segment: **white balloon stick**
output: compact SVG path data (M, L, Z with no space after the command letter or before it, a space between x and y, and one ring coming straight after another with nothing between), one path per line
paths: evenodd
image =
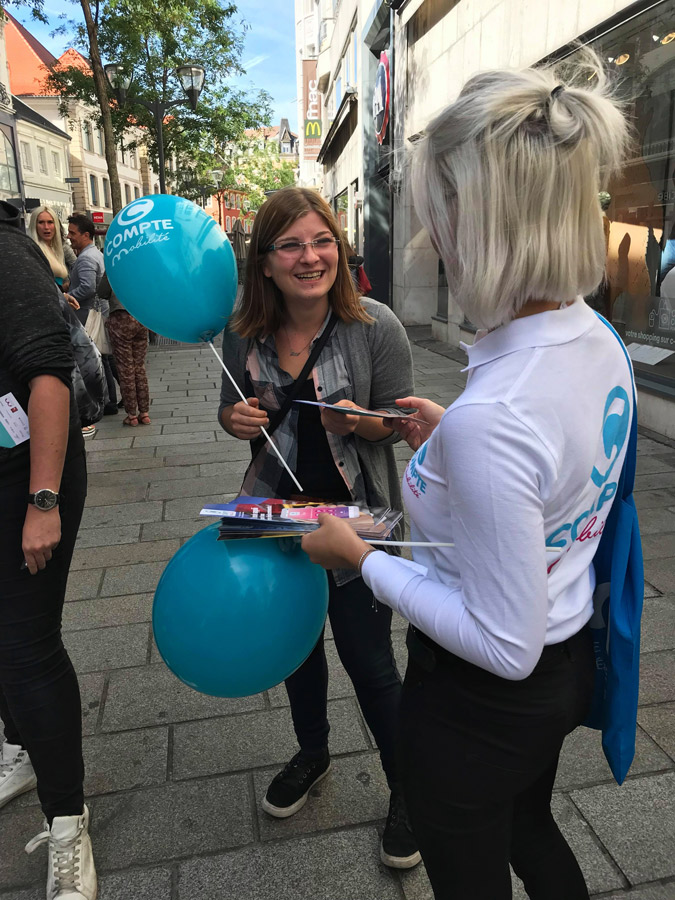
M395 546L406 547L455 547L454 543L416 541L401 541L379 540L371 540L364 538L364 542L373 545ZM556 552L558 548L546 548L546 552Z
M270 445L295 484L301 493L303 489L281 454L278 448L268 433L265 428L261 427L261 431ZM212 350L231 382L243 402L249 405L248 401L242 392L222 359L217 352L212 342L211 340L208 343Z
M454 543L431 542L415 541L401 541L379 540L371 540L364 537L364 542L373 545L395 546L404 547L455 547Z

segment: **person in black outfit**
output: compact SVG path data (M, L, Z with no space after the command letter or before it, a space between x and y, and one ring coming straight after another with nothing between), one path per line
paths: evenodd
M80 423L71 385L73 358L69 335L59 307L57 290L48 264L38 247L18 229L18 211L8 203L0 203L0 251L3 261L3 277L0 281L0 403L6 413L26 413L31 437L13 446L5 429L0 430L0 703L5 739L0 748L0 806L36 786L46 821L43 831L25 848L30 852L43 843L49 843L48 897L52 900L96 900L96 878L88 829L89 814L84 802L80 696L76 674L61 640L61 617L70 563L86 496L86 465Z

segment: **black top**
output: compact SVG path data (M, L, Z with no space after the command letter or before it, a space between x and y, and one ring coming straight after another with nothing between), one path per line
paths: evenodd
M294 474L303 488L303 496L324 500L347 501L351 499L348 488L335 463L321 419L319 408L298 403L297 444L297 462ZM285 471L279 486L279 496L285 498L297 495L297 488ZM297 399L316 401L317 397L311 377L304 384Z
M48 262L35 243L17 228L18 211L9 204L0 201L0 257L2 261L2 276L0 280L0 397L11 392L26 412L30 393L29 382L38 375L50 375L58 378L71 389L69 455L83 448L79 419L73 396L71 377L73 358L69 334L59 306L58 293ZM29 461L29 441L12 448L0 448L0 481L7 482L25 476Z

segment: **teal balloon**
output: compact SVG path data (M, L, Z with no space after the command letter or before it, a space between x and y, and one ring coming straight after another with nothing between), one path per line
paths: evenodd
M114 218L107 231L104 250L106 272L112 288L129 313L152 331L174 340L193 343L210 340L224 328L233 309L237 292L237 266L233 250L225 234L212 217L191 201L172 195L156 194L137 199L122 209Z
M328 585L325 570L312 563L293 538L219 541L217 522L196 533L170 560L157 586L153 607L153 627L156 644L166 665L184 683L199 692L217 697L241 697L256 694L280 683L299 667L310 654L322 632L328 608Z

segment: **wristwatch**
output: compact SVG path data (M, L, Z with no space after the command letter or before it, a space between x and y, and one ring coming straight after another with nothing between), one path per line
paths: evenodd
M43 511L49 511L56 507L59 503L60 499L60 495L50 489L41 489L28 495L28 503Z

